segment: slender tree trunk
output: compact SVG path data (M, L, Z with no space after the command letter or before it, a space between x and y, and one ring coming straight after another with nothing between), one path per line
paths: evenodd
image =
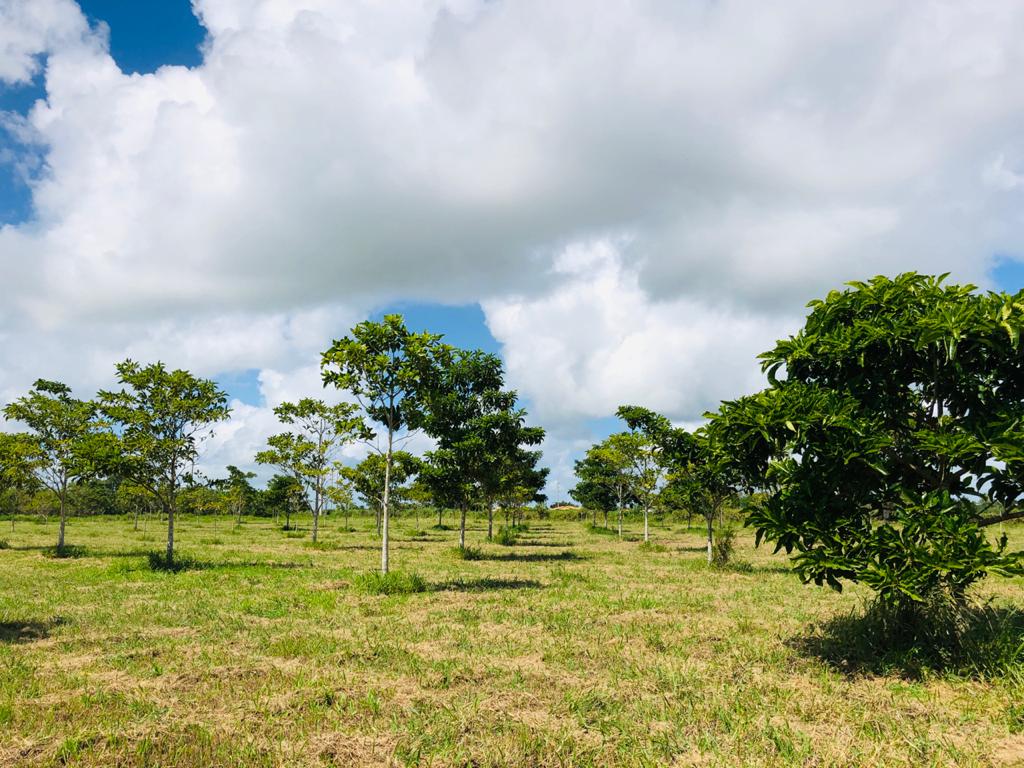
M646 505L644 508L644 541L647 542L649 541L649 510Z
M493 538L493 504L489 501L485 503L487 503L488 526L488 531L487 538L490 542Z
M607 508L602 510L603 514L603 524L605 529L607 529L609 520L608 519L609 517Z
M67 494L66 482L61 487L61 491L59 495L59 503L60 515L59 530L57 546L58 553L63 552L65 544L66 505L66 492Z
M617 507L618 517L618 537L622 539L623 529L622 521L623 515L623 507L622 490L620 485L618 492L618 503Z
M707 527L707 560L708 564L711 564L713 559L713 527L714 511L706 517Z
M138 504L133 505L134 518L134 522L133 527L134 531L138 531L139 513L139 508Z
M175 513L175 506L173 496L167 508L168 522L168 526L166 552L166 563L169 567L173 562L174 533Z
M465 549L465 542L466 520L467 510L464 504L460 509L461 520L460 525L460 536L459 543L460 549Z
M323 493L320 484L320 478L318 477L316 486L314 490L314 505L313 514L312 537L313 544L317 542L318 538L319 519L322 502Z
M350 528L350 521L349 523L350 515L350 508L348 504L345 504L345 523L346 533Z
M440 505L437 510L438 514L438 521L437 525L440 529L442 525L442 519L443 509Z
M386 459L385 466L385 475L383 495L382 524L382 542L381 565L382 573L387 575L389 567L389 499L391 466L393 454L393 430L389 427Z

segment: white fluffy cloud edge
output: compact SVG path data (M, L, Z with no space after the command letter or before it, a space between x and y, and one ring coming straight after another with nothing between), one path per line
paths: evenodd
M30 220L0 228L0 401L9 402L40 376L65 380L86 394L111 383L114 361L158 359L209 376L256 368L265 405L236 403L234 416L209 446L205 462L213 472L229 462L245 467L275 425L270 409L281 400L320 392L318 353L371 310L399 300L481 304L515 386L550 435L545 448L561 496L572 483L572 459L592 439L588 424L624 403L644 404L689 423L720 401L759 387L755 355L798 327L806 301L854 279L915 268L986 286L994 258L1024 254L1024 5L1012 0L983 3L870 1L837 5L801 0L771 3L731 0L559 0L193 0L193 10L207 31L201 66L124 73L110 55L105 25L89 23L73 0L0 0L0 89L44 78L45 96L26 114L2 114L4 172L24 173L33 198Z

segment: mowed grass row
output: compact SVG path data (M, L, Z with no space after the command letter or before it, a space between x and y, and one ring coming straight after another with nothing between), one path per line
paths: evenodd
M1024 681L866 675L836 667L807 650L815 625L857 606L868 594L856 588L841 594L801 584L782 558L740 536L735 570L709 570L699 529L655 528L655 548L588 531L581 523L534 520L513 547L486 544L479 520L468 535L481 557L470 562L454 556L457 531L431 529L431 519L397 521L392 567L420 575L429 587L424 593L392 596L368 595L355 583L380 562L371 519L353 517L354 532L342 531L340 518L328 518L315 548L304 531L286 533L270 521L181 518L177 541L194 566L176 574L151 570L148 554L161 548L164 528L153 519L136 533L128 519L74 518L68 529L75 557L52 558L55 525L19 520L0 554L0 766L367 766L374 765L571 766L694 765L977 766L1012 765L1024 758ZM981 592L1021 605L1023 580L989 580ZM1024 542L1024 530L1009 529L1018 549Z

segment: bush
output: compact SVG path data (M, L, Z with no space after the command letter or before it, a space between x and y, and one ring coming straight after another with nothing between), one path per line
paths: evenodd
M425 592L428 588L426 583L419 575L395 571L384 574L376 572L361 574L354 579L354 586L363 593L373 595L399 595Z
M150 570L174 573L186 570L194 570L202 567L201 563L189 556L181 554L175 554L173 560L169 562L164 552L151 552L147 554Z
M838 616L820 626L815 634L802 643L805 649L848 671L867 671L883 674L895 670L916 678L926 670L984 679L1024 673L1024 612L1017 608L1000 606L990 601L980 603L954 596L945 591L935 591L920 602L907 600L899 604L877 599L861 610Z
M511 527L500 526L494 539L497 544L504 546L512 546L516 544L517 540L517 531Z
M721 527L714 538L712 546L712 566L722 568L728 565L732 557L735 546L736 530L730 525Z
M0 539L0 550L8 549L12 548L8 540L6 539Z
M465 547L457 547L453 548L453 555L458 559L469 561L474 561L483 559L483 553L481 549L471 546L467 546Z

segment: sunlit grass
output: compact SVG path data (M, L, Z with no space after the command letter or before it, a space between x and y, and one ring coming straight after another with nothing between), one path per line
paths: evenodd
M439 529L428 518L396 521L388 584L374 576L380 554L371 519L326 520L316 547L310 544L307 519L287 533L271 520L186 519L178 521L179 570L160 568L163 526L151 518L134 531L128 519L72 519L67 528L72 557L52 558L55 525L18 519L0 556L0 766L328 766L412 765L541 766L727 765L968 766L1007 765L1024 750L1024 687L1012 675L985 681L926 671L914 677L843 667L842 655L809 642L860 607L869 594L855 587L841 594L799 583L782 557L755 548L745 531L738 536L733 568L709 569L700 529L653 527L653 546L640 547L634 520L623 538L589 530L586 523L531 520L508 547L486 541L485 521L474 520L467 537L472 557L456 557L458 533L448 516ZM1024 579L992 580L980 591L1003 604L1024 607ZM1019 548L1024 530L1009 529Z

